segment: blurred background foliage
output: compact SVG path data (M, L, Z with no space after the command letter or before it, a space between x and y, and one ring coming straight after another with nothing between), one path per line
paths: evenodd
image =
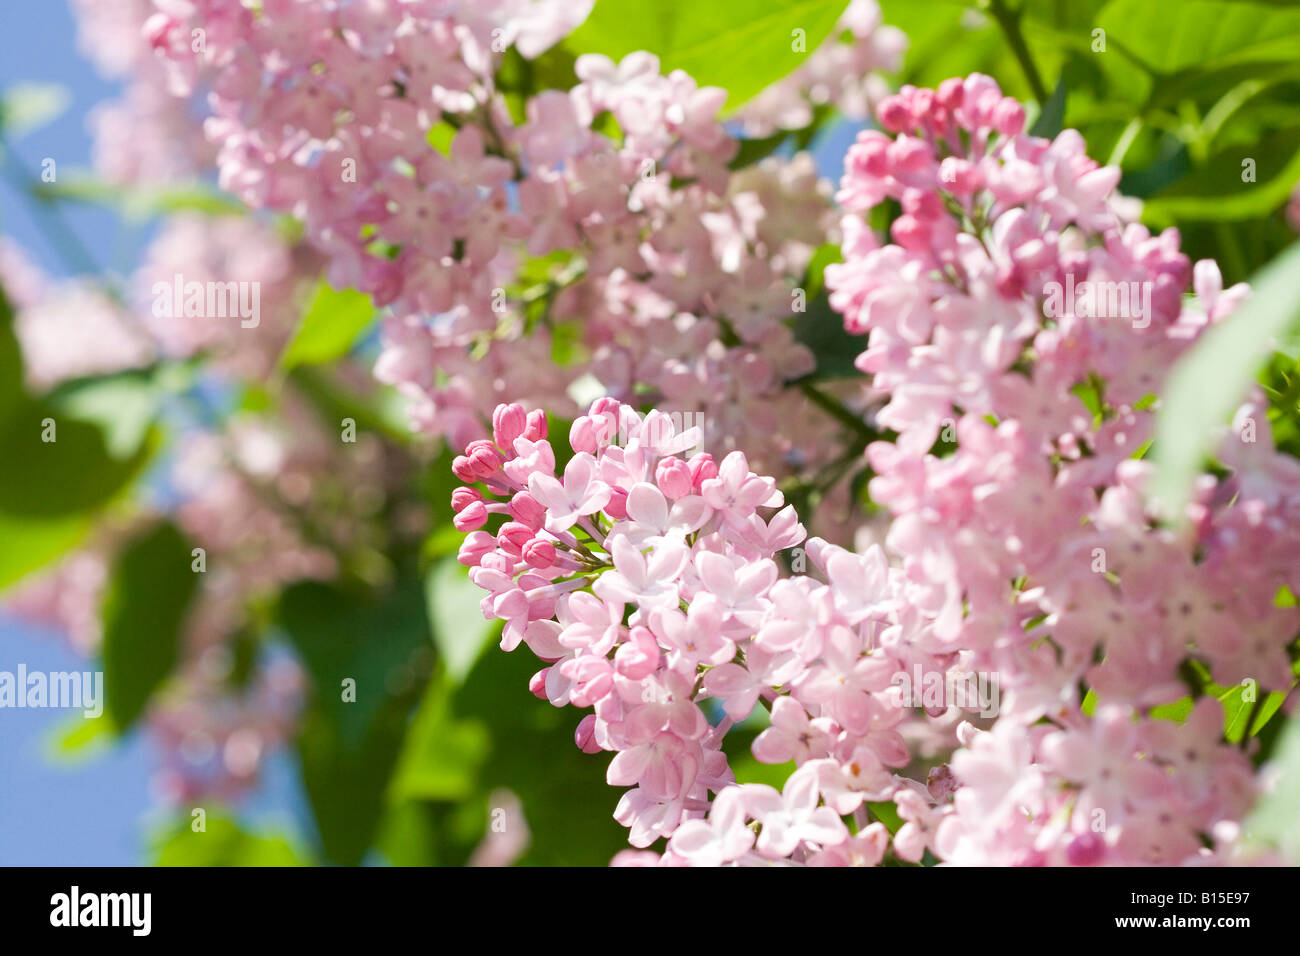
M289 399L305 401L327 431L349 416L403 464L395 500L420 502L429 520L420 541L391 538L383 548L342 553L336 580L295 582L256 609L249 628L234 638L236 684L273 648L296 655L311 685L292 747L312 818L302 835L260 831L241 820L238 807L207 806L206 832L198 835L183 812L156 832L147 858L161 865L464 864L483 839L501 789L518 797L530 836L521 864L605 864L627 838L612 816L619 792L603 783L608 757L580 753L572 738L581 713L552 707L525 690L538 664L525 650L507 656L494 648L500 630L480 617L477 594L454 557L461 536L450 527L450 452L410 435L397 397L384 387L356 387L346 368L373 359L376 313L366 296L321 284L303 303L301 320L269 381L247 381L224 397L226 410L275 415ZM1143 220L1154 228L1177 225L1189 256L1219 260L1227 283L1244 280L1295 240L1284 210L1300 173L1300 9L1287 3L1220 0L981 0L975 3L882 0L883 22L903 29L911 43L897 82L931 86L948 77L983 71L1028 103L1034 132L1050 137L1066 126L1080 129L1094 158L1123 167L1122 192L1144 200ZM143 370L77 380L42 393L25 386L8 303L0 298L0 587L10 586L84 542L99 524L135 513L134 496L155 477L185 419L174 410L210 400L202 361L162 363ZM576 55L651 49L663 62L730 91L730 110L778 79L792 61L766 58L754 38L805 29L809 51L829 35L844 0L600 0L586 26L533 62L508 54L501 81L515 112L538 90L571 86ZM118 545L102 614L111 734L127 735L170 680L195 586L190 543L172 522L151 517ZM58 232L60 207L73 203L104 204L125 219L146 220L180 211L220 217L242 210L210 185L126 192L74 173L42 184L22 164L17 145L62 107L57 87L25 85L7 89L0 109L3 167ZM809 127L743 143L734 167L810 147L830 176L856 127L829 110L817 110ZM821 291L821 271L838 253L831 245L815 258L808 279L811 309L798 323L799 336L818 354L820 376L850 374L840 325ZM1300 454L1300 381L1294 353L1276 352L1264 371L1279 445ZM739 779L779 783L790 769L760 766L747 751L757 726L733 735L730 756ZM106 744L104 728L82 721L63 732L57 750L68 760ZM58 419L58 444L40 445L40 422ZM345 702L339 688L355 680L356 702ZM875 226L887 227L891 212L882 205ZM552 421L552 435L567 435L568 422ZM1245 160L1254 163L1254 181L1242 180Z

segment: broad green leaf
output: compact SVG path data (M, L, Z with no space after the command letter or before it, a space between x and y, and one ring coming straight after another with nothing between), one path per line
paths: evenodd
M1067 93L1065 83L1063 79L1058 83L1046 103L1040 104L1039 112L1028 131L1030 135L1052 139L1063 129Z
M825 289L819 294L809 299L806 312L795 314L792 326L796 339L812 351L816 360L816 369L807 379L814 381L862 376L854 363L856 358L866 347L866 336L854 336L845 330L843 317L830 307Z
M1300 127L1272 134L1266 147L1259 143L1231 145L1222 150L1196 171L1144 201L1143 220L1155 226L1171 225L1184 220L1222 222L1259 218L1284 205L1300 178ZM1246 160L1254 166L1255 181L1243 182Z
M192 570L191 545L170 522L162 522L130 539L119 551L111 575L104 606L104 635L102 651L107 716L119 732L126 732L142 714L154 692L172 672L177 661L187 615L198 584L198 574Z
M113 499L142 469L152 455L156 441L145 441L124 459L110 454L105 434L92 424L78 420L51 403L31 401L18 406L0 426L0 448L4 448L9 466L0 470L0 514L25 518L59 518L100 508Z
M287 836L250 832L228 817L214 812L207 812L202 831L195 831L195 818L188 814L154 836L150 865L164 867L291 867L308 865L308 861Z
M1097 15L1096 26L1106 30L1108 44L1115 43L1156 73L1168 75L1195 69L1205 71L1240 63L1293 62L1300 39L1300 9L1231 0L1179 0L1157 4L1141 0L1112 0Z
M91 516L79 514L58 518L35 519L0 513L0 577L0 591L6 588L75 547L84 539L92 524Z
M66 87L58 84L20 82L7 87L0 94L0 131L9 138L16 139L58 118L68 107L72 97Z
M727 107L732 110L800 66L830 33L845 7L844 0L718 0L705 4L676 0L599 0L586 22L563 43L572 54L601 53L617 61L630 52L646 50L659 56L663 72L682 68L702 86L719 86L729 91ZM803 31L803 52L795 52L797 31Z
M338 291L322 283L304 317L286 348L281 360L281 366L288 370L298 365L327 363L346 355L356 340L375 318L375 310L368 295L350 289Z
M493 648L481 657L461 688L454 690L450 712L440 726L455 728L456 750L436 744L436 737L411 735L410 742L423 741L427 747L407 750L400 779L411 786L442 787L460 786L460 773L473 768L474 787L469 796L432 803L438 839L439 865L463 863L486 832L491 812L490 795L499 788L509 789L519 798L532 838L520 865L606 865L618 850L627 848L627 833L612 817L619 795L604 783L610 757L609 753L585 754L574 745L574 730L582 716L570 708L557 708L532 696L527 690L529 677L543 666L524 646L509 654ZM476 748L473 736L485 731L488 736L482 750Z
M420 588L414 582L404 581L390 593L377 596L358 595L321 582L301 582L285 590L280 598L279 619L303 661L313 685L313 697L340 730L346 747L357 746L385 700L399 694L417 679L413 667L416 658L422 658L426 667L432 651ZM347 696L356 700L345 700L344 681L352 681Z
M489 731L481 721L470 719L457 720L452 713L453 686L444 673L429 683L408 735L390 786L390 800L395 803L411 800L458 802L469 798L475 791L477 773L491 746Z
M480 602L485 593L469 580L467 569L452 555L435 562L425 578L425 596L431 630L448 677L453 684L459 685L472 669L484 650L499 631L499 622L484 619L480 607Z
M1278 849L1290 864L1300 864L1300 719L1292 717L1287 723L1277 747L1276 758L1270 765L1274 774L1272 790L1261 799L1245 824L1245 836L1248 841L1270 845Z
M384 810L384 796L408 729L410 714L425 686L433 657L419 582L406 579L384 594L355 594L323 583L305 582L291 587L280 597L279 618L307 668L312 684L309 708L297 740L297 751L304 783L325 857L336 864L353 865L360 863L371 844Z
M49 403L60 412L82 421L98 425L103 432L106 449L114 459L129 459L141 450L164 401L170 394L184 389L192 381L192 369L186 365L159 365L152 368L128 370L108 375L76 379L59 384L48 396Z
M0 288L0 422L25 400L25 391L23 385L23 365L21 351L13 330L13 310L1 285Z
M1274 343L1283 340L1300 315L1300 287L1294 279L1300 271L1300 243L1296 243L1252 278L1252 297L1226 319L1208 330L1172 371L1159 407L1153 451L1157 468L1152 494L1172 515L1181 515L1213 431L1223 423L1241 400Z

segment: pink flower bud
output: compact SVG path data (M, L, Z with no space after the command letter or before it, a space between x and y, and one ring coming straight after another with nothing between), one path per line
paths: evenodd
M471 471L480 479L492 478L500 469L503 460L499 452L493 447L492 442L486 439L479 439L472 442L467 446L466 453Z
M1100 864L1104 859L1107 853L1107 847L1105 841L1099 834L1092 832L1086 832L1076 837L1066 848L1065 855L1070 866L1094 866Z
M548 427L545 412L539 408L527 413L525 429L522 437L535 442L546 438L548 434Z
M966 160L950 156L941 161L939 175L940 181L948 191L961 198L969 196L983 186L983 176L978 166Z
M708 453L700 452L693 456L688 462L692 476L692 486L696 492L700 491L703 482L717 477L718 473L717 466L712 456Z
M963 79L959 77L954 77L940 83L936 92L936 97L939 103L948 110L954 110L962 105L964 90Z
M890 145L888 152L888 158L892 168L898 173L917 172L923 171L930 163L932 159L931 147L923 140L908 136L901 136Z
M891 234L897 244L908 250L919 252L927 250L930 245L931 230L929 225L910 215L902 215L893 222L890 229Z
M890 96L881 100L877 109L877 116L882 127L891 132L899 133L915 128L914 118L900 96Z
M662 459L659 463L656 470L656 483L665 496L671 499L675 499L688 495L692 488L692 478L691 469L687 462L679 458L673 457Z
M936 220L942 217L945 212L942 202L936 193L929 191L912 188L907 188L903 193L901 204L904 212L920 220Z
M508 450L513 449L514 440L523 435L527 425L527 414L520 404L504 404L497 405L492 417L494 440L498 447Z
M991 118L993 127L1002 135L1010 137L1019 135L1024 130L1025 118L1024 107L1017 101L1008 97L1001 100L995 108Z
M504 551L514 557L518 557L521 553L523 547L534 537L534 529L518 522L506 522L500 529L497 536L497 545Z
M627 493L625 490L618 488L612 488L610 499L603 510L608 516L618 519L622 519L627 517L626 507Z
M534 674L530 679L529 684L529 691L542 700L547 700L546 685L547 676L551 668L547 667ZM594 715L587 715L593 718L594 720Z
M451 497L451 505L454 511L458 513L465 509L469 505L475 502L482 502L482 495L475 489L467 487L461 487L454 490Z
M479 566L484 556L495 551L495 539L490 533L479 531L474 531L462 542L457 558L458 562L467 567L475 567Z
M588 754L595 754L601 749L595 740L595 729L597 719L595 714L588 714L580 722L575 731L575 742L581 751Z
M536 531L544 526L546 515L545 509L529 492L521 491L514 496L510 503L509 508L511 515L519 522Z
M874 178L882 178L888 175L887 151L891 141L877 130L869 130L859 134L857 141L848 151L847 161L850 171Z
M467 483L473 483L479 480L478 476L473 468L469 459L465 456L461 455L454 458L452 465L453 474L460 480Z
M595 424L589 416L579 416L572 424L569 437L570 444L575 452L593 454L598 451L597 437Z
M548 569L554 566L557 554L554 543L544 538L533 538L522 547L522 559L531 567L540 570Z
M453 517L453 524L457 530L464 532L471 531L481 528L486 521L488 516L487 508L481 500L469 504Z

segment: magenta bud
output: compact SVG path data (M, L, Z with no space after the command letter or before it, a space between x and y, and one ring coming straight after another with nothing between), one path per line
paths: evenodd
M514 440L523 435L527 426L527 415L522 406L514 403L508 404L503 403L497 406L492 417L494 440L498 447L508 450L513 449Z
M463 532L473 531L481 528L486 521L488 516L487 508L482 501L471 503L454 516L453 524L456 529Z
M550 668L547 667L534 674L530 679L529 684L529 688L530 692L540 699L544 700L548 699L546 691L546 681ZM589 716L594 718L594 714Z
M888 158L891 165L897 172L920 172L930 164L932 156L931 149L925 141L912 136L901 136L888 147Z
M545 412L540 409L536 409L527 414L525 428L522 437L535 442L546 438L548 434L548 427Z
M475 502L482 502L482 496L476 489L468 487L461 487L454 490L451 497L451 505L454 511L458 513L465 509L469 505Z
M589 754L595 754L601 749L597 743L595 738L596 714L588 714L580 722L575 731L575 743L582 752Z
M522 558L529 566L539 570L544 570L554 566L556 559L556 549L554 543L542 538L533 538L522 547Z
M693 488L698 492L704 481L710 480L717 477L718 473L717 465L710 453L700 452L693 456L688 463L691 471Z
M504 551L514 557L518 557L524 546L534 537L534 530L526 525L518 522L506 522L500 529L497 536L497 545Z
M570 443L575 452L593 454L598 451L598 447L595 424L589 416L579 416L572 424L569 437Z
M466 456L469 460L470 467L480 480L494 476L500 469L503 460L499 452L493 446L492 442L486 439L479 439L470 443L466 450Z
M958 76L941 82L936 91L936 97L939 103L948 110L954 110L962 105L964 93L964 80Z
M1018 135L1023 131L1025 122L1025 114L1024 107L1014 99L1008 97L1002 99L993 110L992 119L992 125L1001 135L1010 137Z
M890 96L881 100L877 109L878 118L882 127L891 132L900 133L913 128L915 124L912 115L900 96Z
M465 456L461 455L454 458L452 465L453 474L460 480L467 483L473 483L479 480L469 459Z
M908 250L918 252L928 250L930 244L931 230L929 225L913 216L905 214L897 218L892 224L890 230L892 236L897 244Z
M519 522L527 526L535 531L541 529L545 523L546 513L545 509L529 492L521 491L514 496L510 503L509 509L512 516Z
M670 499L676 499L690 494L693 485L691 469L687 462L679 458L672 457L661 460L656 469L656 482L661 492Z
M620 488L612 488L610 499L603 510L608 516L618 519L623 519L627 517L626 504L627 496L627 492Z
M458 562L467 567L478 567L485 556L495 551L495 539L491 534L481 531L473 531L462 543L457 556Z
M1100 864L1107 854L1107 848L1105 842L1099 834L1092 832L1086 832L1076 837L1066 848L1065 854L1068 862L1071 866L1094 866Z

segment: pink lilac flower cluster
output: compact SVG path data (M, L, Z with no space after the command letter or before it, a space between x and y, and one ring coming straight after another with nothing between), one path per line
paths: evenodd
M668 837L663 863L879 862L889 841L882 823L867 823L863 801L897 799L900 812L924 816L929 806L922 790L893 773L910 759L897 727L904 718L893 676L906 664L940 665L906 638L908 612L898 600L899 577L878 547L860 556L816 538L810 539L771 478L752 473L743 452L733 450L718 463L707 453L683 454L700 439L698 428L678 433L669 417L655 410L643 416L613 399L599 399L570 428L571 457L560 469L541 414L503 403L493 414L493 438L476 440L452 464L464 486L452 495L456 527L468 533L458 557L484 592L483 614L504 621L502 648L526 644L547 665L532 678L532 692L554 704L594 709L577 727L576 742L585 752L612 751L607 782L628 789L614 812L638 848ZM735 782L723 745L727 732L761 704L771 710L771 725L753 740L753 755L762 762L800 764L783 789ZM777 554L811 559L826 581L802 574L780 580ZM925 841L901 830L894 851L908 859L920 859Z
M216 150L202 135L202 118L189 102L168 92L164 65L153 55L152 44L140 26L154 11L152 0L73 0L72 5L77 20L79 48L106 77L126 83L120 98L98 104L88 117L94 143L92 161L97 172L113 185L147 187L194 177L214 160Z
M187 4L161 3L142 27L177 92L207 91L221 184L252 206L291 214L303 222L307 239L324 253L334 286L360 288L389 310L377 375L406 394L415 427L446 436L457 447L485 435L481 423L501 400L526 401L568 416L577 413L574 387L623 398L648 394L657 407L700 416L710 440L729 441L772 472L815 460L833 445L836 427L798 391L783 386L813 369L811 353L795 341L787 323L811 253L833 223L829 198L809 160L775 161L733 176L727 166L738 146L718 119L726 91L701 86L680 70L664 75L656 56L635 52L617 64L597 54L577 57L573 89L541 91L512 116L498 76L508 46L527 59L539 56L584 20L591 4L502 0L465 2L265 3L250 7L206 0ZM874 18L860 4L848 22L865 45ZM430 142L440 129L448 134L437 149Z
M207 216L184 212L166 220L133 276L131 292L134 308L162 356L187 359L202 352L222 375L246 381L263 381L269 376L301 318L320 271L320 258L305 244L288 241L271 226L247 216ZM256 304L256 316L238 313L224 290L215 314L208 314L207 289L233 290L241 308ZM197 282L205 289L203 316L185 315L186 288Z
M883 131L864 131L850 150L838 199L844 207L844 263L827 268L828 287L849 331L869 334L857 363L890 398L877 417L900 437L868 447L871 497L894 515L886 546L900 557L912 639L935 654L961 650L969 666L1001 675L1002 716L989 732L966 728L951 767L960 786L927 841L940 858L967 863L1179 863L1201 858L1207 845L1226 849L1257 788L1248 753L1224 741L1223 705L1207 695L1181 724L1151 716L1152 708L1187 696L1189 673L1261 698L1291 689L1300 610L1275 599L1299 586L1300 540L1286 532L1300 516L1300 464L1274 450L1263 401L1252 397L1218 447L1225 477L1202 476L1185 524L1168 521L1146 501L1154 401L1167 371L1204 328L1226 316L1249 290L1223 287L1214 262L1189 263L1172 228L1157 236L1129 221L1113 192L1120 172L1089 160L1078 132L1067 130L1051 141L1024 133L1025 111L986 76L974 75L926 90L907 87L878 106ZM861 216L888 197L902 209L882 245ZM1127 310L1061 291L1085 286L1134 292ZM1197 301L1182 300L1190 281Z

